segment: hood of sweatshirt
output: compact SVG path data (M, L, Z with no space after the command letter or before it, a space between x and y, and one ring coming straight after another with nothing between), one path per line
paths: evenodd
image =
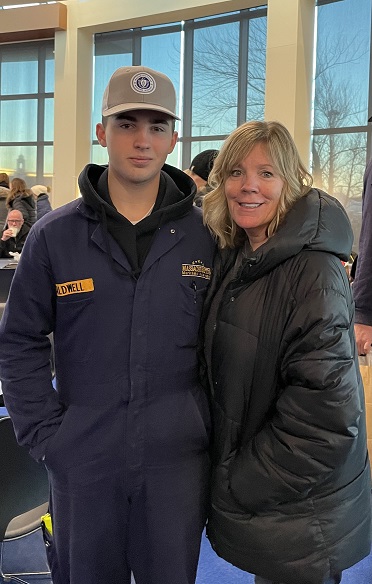
M193 180L182 171L165 163L161 171L159 191L155 205L152 213L138 224L140 231L151 229L161 218L161 223L172 218L181 217L191 209L196 191L196 186ZM108 190L108 167L88 164L79 177L79 188L85 204L95 212L97 220L101 220L103 214L119 223L128 223L127 219L116 210L111 201Z
M124 252L132 268L133 277L138 277L156 232L167 221L181 217L191 210L196 190L196 186L193 180L183 172L169 165L164 165L160 174L159 188L154 207L150 215L133 225L129 220L117 211L111 200L108 187L108 167L90 164L86 167L79 177L79 185L84 203L90 211L91 216L102 224L107 250L112 260L111 248L108 233L113 237ZM112 264L117 269L116 264Z

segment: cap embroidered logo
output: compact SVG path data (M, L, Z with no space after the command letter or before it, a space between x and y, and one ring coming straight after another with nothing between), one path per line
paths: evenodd
M138 73L132 77L131 82L131 86L134 91L138 93L144 93L148 94L153 92L156 88L156 84L155 80L151 75L142 73Z

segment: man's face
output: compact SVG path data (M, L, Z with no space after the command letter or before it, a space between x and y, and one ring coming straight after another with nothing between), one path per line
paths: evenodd
M8 227L17 227L19 231L20 230L24 222L23 216L21 212L16 210L13 210L8 213L7 219L7 223Z
M173 131L173 121L170 116L154 111L136 110L108 117L106 126L97 123L96 133L99 143L108 149L109 161L109 172L115 175L116 180L125 185L145 185L157 180L161 169L167 157L174 149L177 139L177 133Z

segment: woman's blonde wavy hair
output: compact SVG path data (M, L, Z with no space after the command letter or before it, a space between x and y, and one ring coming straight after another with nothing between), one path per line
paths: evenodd
M301 197L308 193L312 185L312 177L301 161L297 148L292 137L286 127L275 121L251 121L243 124L233 131L225 141L215 161L209 178L209 182L213 190L204 196L203 203L204 222L215 236L221 248L239 246L247 238L245 231L234 222L230 215L225 194L225 183L234 168L247 156L254 146L260 143L265 145L272 162L284 183L276 214L268 227L267 234L269 238L274 234L283 218L294 203Z

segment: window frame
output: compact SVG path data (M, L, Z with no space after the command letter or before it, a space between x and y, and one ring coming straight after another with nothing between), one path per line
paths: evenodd
M54 54L54 39L43 39L22 43L22 49L29 47L33 49L37 48L38 77L37 82L37 93L7 94L1 94L1 77L3 73L4 53L16 46L12 43L0 45L0 110L3 102L8 101L18 101L37 100L36 140L32 141L7 141L1 140L1 127L0 130L0 147L15 146L21 147L26 146L36 147L36 153L35 184L49 182L44 175L44 159L45 147L54 145L54 140L44 140L45 132L45 103L47 99L54 99L54 92L46 91L46 63L51 50ZM33 180L30 176L28 180ZM15 167L15 174L17 170Z

